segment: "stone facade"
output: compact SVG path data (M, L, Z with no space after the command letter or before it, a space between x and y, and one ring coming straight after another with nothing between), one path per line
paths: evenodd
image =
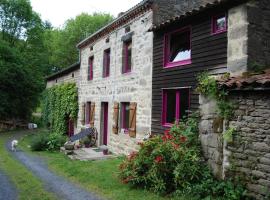
M247 188L249 191L249 195L257 199L266 199L270 197L270 95L269 91L251 92L232 93L230 97L237 107L235 111L235 117L229 122L229 126L237 128L233 138L233 142L228 144L226 149L230 152L229 161L230 167L226 173L227 176L235 176L242 178L245 183L247 183Z
M108 147L113 153L127 154L134 150L138 147L137 142L141 140L145 134L150 133L151 129L151 109L152 87L152 62L153 40L153 33L148 31L152 24L152 11L148 10L112 32L97 40L93 43L80 49L81 58L81 62L79 94L79 103L80 107L78 117L78 130L85 126L82 124L83 112L83 104L90 102L94 102L95 106L94 125L97 129L99 134L98 145L102 145L101 124L101 102L108 102L109 109L108 126ZM117 134L112 134L114 102L137 102L136 133L136 138L131 138L128 134L124 134L122 130ZM130 73L122 74L122 64L123 44L122 37L126 35L125 28L130 25L130 32L133 32L132 39L132 69ZM103 64L103 52L110 47L110 77L102 78ZM88 58L94 55L93 80L88 80ZM90 47L93 47L92 51Z
M79 68L77 69L72 71L56 77L51 79L48 79L47 82L46 88L49 88L55 85L59 85L63 83L68 83L75 82L78 86L79 80L80 69Z
M220 178L228 178L232 177L239 178L247 187L249 196L250 196L256 199L265 199L269 198L270 193L270 95L269 91L259 91L247 92L241 91L243 92L232 92L230 95L230 99L236 106L235 113L235 117L228 122L224 122L216 113L215 108L216 110L215 102L204 97L200 99L201 106L200 108L202 119L200 123L200 135L203 151L206 159L216 176ZM223 138L223 134L229 127L237 129L233 136L233 142L227 143Z
M248 27L247 8L247 4L243 4L236 7L229 9L228 14L228 44L227 61L228 71L233 75L239 75L247 71L248 55L247 49L248 41Z
M249 68L250 70L254 70L256 69L256 65L260 67L269 67L270 65L270 7L269 0L261 0L259 1L251 1L248 5L248 19L249 23L248 34L248 51L249 59L248 57Z

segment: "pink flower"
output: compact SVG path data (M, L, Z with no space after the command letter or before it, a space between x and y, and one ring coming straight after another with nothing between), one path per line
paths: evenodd
M183 143L187 141L187 138L185 136L181 136L180 139L181 142Z
M157 163L160 163L163 159L163 157L161 156L157 156L155 159L156 164Z

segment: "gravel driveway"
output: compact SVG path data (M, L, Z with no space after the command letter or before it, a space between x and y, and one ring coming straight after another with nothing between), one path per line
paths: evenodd
M16 200L17 198L17 191L14 185L10 182L8 177L1 171L0 172L0 200Z
M17 160L18 160L30 170L34 175L38 177L44 182L45 188L46 189L51 192L55 193L55 194L58 198L56 199L71 200L101 200L97 196L88 192L82 188L70 182L64 178L60 176L57 175L48 169L48 167L45 162L41 158L31 155L19 150L20 151L14 152L12 153ZM6 144L6 147L10 152L11 148L10 141Z

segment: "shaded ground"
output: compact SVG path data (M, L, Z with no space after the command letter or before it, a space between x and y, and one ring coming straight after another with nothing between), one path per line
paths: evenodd
M38 177L43 181L45 186L48 191L55 193L58 198L58 199L69 200L80 200L84 199L89 200L96 200L101 199L92 194L91 194L78 186L71 183L62 177L59 176L50 171L44 161L38 157L28 154L20 150L16 151L18 152L13 152L12 155L30 170L34 175ZM11 141L10 141L6 143L6 146L7 150L11 151Z
M17 198L17 192L15 186L10 182L8 177L1 171L0 172L0 199L9 200L16 200Z

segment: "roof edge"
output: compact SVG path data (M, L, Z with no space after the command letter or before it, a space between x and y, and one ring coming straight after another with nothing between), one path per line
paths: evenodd
M47 80L45 81L49 81L52 80L61 76L69 73L78 69L80 69L80 62L77 62L73 64L72 65L57 72L51 75L50 75L45 78Z
M125 12L124 14L118 17L108 24L101 28L97 31L86 38L77 44L76 47L79 49L89 44L91 39L96 39L103 36L104 34L105 33L109 34L108 33L112 31L106 31L111 28L113 29L113 30L121 25L127 21L135 15L137 15L143 12L144 11L152 5L153 1L154 0L144 0L139 3ZM95 37L97 38L94 38Z

